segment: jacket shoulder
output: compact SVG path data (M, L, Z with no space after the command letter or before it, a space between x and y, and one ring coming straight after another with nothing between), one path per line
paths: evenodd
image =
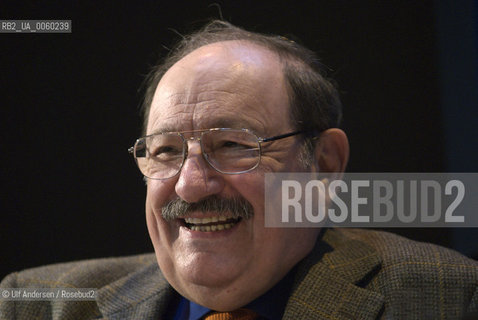
M453 250L432 244L414 241L391 233L371 230L349 229L336 230L340 238L359 242L372 247L381 259L381 267L367 285L369 289L380 292L384 295L387 309L395 316L406 314L416 314L420 309L424 312L420 315L426 318L432 310L441 316L448 315L463 315L463 312L478 312L478 262L463 255Z
M454 250L430 243L415 241L392 233L374 230L358 229L338 229L336 232L343 238L362 242L372 247L382 258L384 266L390 266L398 263L411 262L419 262L436 263L449 263L456 266L465 265L473 269L478 268L478 262L465 256Z
M152 265L157 265L155 254L143 254L134 256L114 258L106 258L54 264L25 270L13 273L4 278L0 284L0 288L86 288L97 289L102 288ZM6 300L2 299L0 303L0 319L91 319L101 316L96 301L63 301L59 300L41 301Z
M100 288L141 268L156 262L155 254L142 254L133 256L94 259L54 264L28 269L10 274L0 283L0 287L49 287L94 288Z

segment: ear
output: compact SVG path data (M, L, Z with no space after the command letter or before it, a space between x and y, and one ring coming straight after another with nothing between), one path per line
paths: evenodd
M341 129L335 128L331 128L321 133L319 140L315 147L315 158L318 165L319 172L331 172L344 173L349 157L349 143L346 134Z

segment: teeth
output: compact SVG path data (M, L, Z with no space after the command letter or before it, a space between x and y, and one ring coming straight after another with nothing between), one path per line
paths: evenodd
M185 218L185 222L187 223L194 224L207 224L212 222L225 221L228 219L226 216L218 216L220 217L214 216L216 217L200 218Z
M230 229L236 224L234 223L229 223L227 224L222 224L212 225L202 226L194 225L190 226L190 230L194 231L209 232L220 231Z
M184 218L185 222L190 225L189 229L193 231L210 232L226 230L231 229L237 222L218 224L209 224L212 223L222 222L228 220L228 218L224 216L218 216L220 217L198 218Z

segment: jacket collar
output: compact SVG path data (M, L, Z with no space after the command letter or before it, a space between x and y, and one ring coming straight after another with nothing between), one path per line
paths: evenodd
M375 250L368 245L358 240L352 239L339 229L328 229L311 254L302 261L299 266L293 291L285 310L283 319L340 319L344 318L373 319L378 317L384 306L384 298L381 294L363 288L367 283L380 268L381 264L381 259Z
M179 296L164 278L159 269L155 256L150 263L136 272L132 274L120 279L113 283L98 290L98 298L97 303L100 311L104 318L109 320L118 319L160 319L165 316L167 312L171 312L171 305L177 305L179 301Z
M363 288L380 267L381 259L374 249L362 242L351 238L339 229L328 229L317 244L312 253L299 263L291 296L286 306L283 319L321 319L358 318L362 319L377 318L383 308L384 298L381 294ZM180 297L164 278L159 270L156 259L152 259L145 267L99 290L97 303L103 317L110 319L160 319L170 312L174 313Z

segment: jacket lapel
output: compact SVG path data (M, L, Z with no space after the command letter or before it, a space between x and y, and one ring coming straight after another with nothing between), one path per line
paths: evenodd
M166 316L168 311L175 310L179 301L179 297L167 282L162 275L155 260L153 263L136 272L121 279L99 290L97 303L100 311L105 319L160 319Z
M285 310L283 319L376 319L383 308L384 299L381 294L362 288L380 268L381 260L376 251L364 243L348 238L337 229L328 229L321 240L311 254L299 264L294 288Z

